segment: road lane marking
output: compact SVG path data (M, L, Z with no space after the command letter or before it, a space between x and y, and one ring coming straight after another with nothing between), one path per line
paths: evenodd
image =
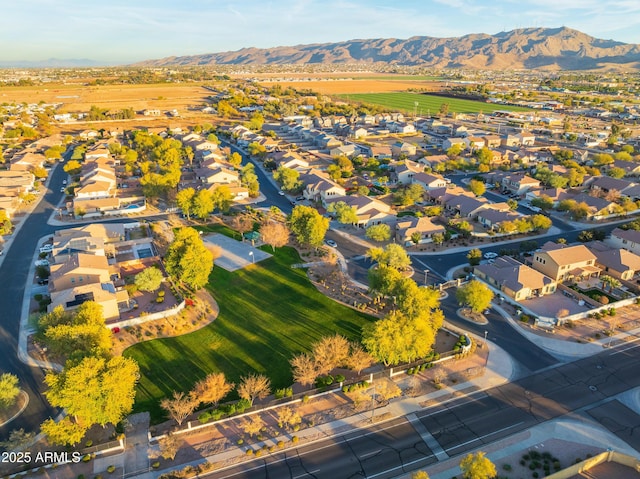
M501 429L476 438L454 446L450 448L447 449L449 450L453 450L479 440L481 440L487 437L507 430L525 423L522 420L521 422L511 425Z

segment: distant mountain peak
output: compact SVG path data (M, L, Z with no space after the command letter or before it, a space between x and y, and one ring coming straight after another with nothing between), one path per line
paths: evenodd
M434 68L505 69L584 70L640 70L640 45L594 38L577 30L564 26L556 28L521 28L492 35L478 33L450 38L439 38L424 36L416 36L406 39L356 39L343 42L274 47L265 49L250 47L230 52L213 53L201 55L171 57L136 63L140 66L214 65L219 64L237 65L294 64L330 64L385 63L403 65L417 65Z

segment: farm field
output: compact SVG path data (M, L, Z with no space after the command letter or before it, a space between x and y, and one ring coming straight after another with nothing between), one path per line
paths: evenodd
M524 111L530 111L526 108L520 107L486 103L479 101L444 97L425 94L411 93L404 92L402 93L382 93L344 94L339 96L348 101L380 105L390 109L414 114L415 102L418 102L417 109L418 113L426 114L429 110L432 114L438 112L443 103L449 103L449 112L460 113L474 113L483 112L488 113L495 110Z
M105 85L61 84L49 83L31 87L0 87L0 103L18 103L22 102L33 103L41 102L63 104L58 113L88 111L92 105L116 110L126 108L141 110L149 108L167 110L177 109L183 113L188 106L200 105L204 103L205 98L212 93L199 84L173 84L169 83L136 85Z
M137 344L126 350L124 355L133 358L139 363L141 376L136 397L135 411L151 411L152 418L157 421L163 417L163 412L159 407L159 400L175 391L188 391L200 379L212 372L223 371L229 380L237 384L241 376L254 372L263 373L271 378L272 389L290 386L292 382L289 360L293 355L309 349L312 343L324 336L339 333L350 339L360 339L362 326L373 318L335 302L318 292L308 279L304 269L292 269L290 265L301 261L297 253L293 248L279 248L272 258L235 272L229 272L214 266L208 287L221 308L217 319L205 328L180 337L158 339Z

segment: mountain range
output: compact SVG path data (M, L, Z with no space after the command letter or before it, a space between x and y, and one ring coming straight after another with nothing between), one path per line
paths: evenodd
M640 70L640 45L595 38L573 29L562 27L558 28L524 28L496 34L472 34L451 38L440 38L420 36L403 39L358 39L334 43L285 46L270 48L244 48L237 51L188 56L175 56L137 63L136 66L176 66L298 64L333 64L382 63L435 68L494 69L589 70Z

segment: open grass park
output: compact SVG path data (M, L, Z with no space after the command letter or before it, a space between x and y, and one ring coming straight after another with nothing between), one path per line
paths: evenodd
M367 104L381 105L391 110L400 111L413 114L417 110L418 114L426 115L428 112L435 114L439 111L442 104L446 102L449 106L449 111L455 113L477 113L481 112L488 113L497 110L520 111L529 111L529 109L521 107L488 103L478 101L425 94L401 92L382 92L380 93L359 93L339 95L340 97L349 101ZM417 101L418 105L414 105Z
M234 272L228 272L216 266L212 272L207 286L221 308L217 319L205 328L180 337L158 339L137 344L126 350L124 355L133 358L139 363L141 375L136 398L135 411L150 410L153 420L158 421L164 416L158 402L175 391L189 391L196 382L212 372L224 372L228 379L237 384L241 376L254 372L265 374L271 378L272 389L290 386L292 381L289 359L297 353L310 349L310 345L324 336L339 333L350 339L360 339L362 326L374 319L337 303L318 292L308 279L305 270L291 268L292 264L302 262L295 249L286 247L277 250L272 258Z

